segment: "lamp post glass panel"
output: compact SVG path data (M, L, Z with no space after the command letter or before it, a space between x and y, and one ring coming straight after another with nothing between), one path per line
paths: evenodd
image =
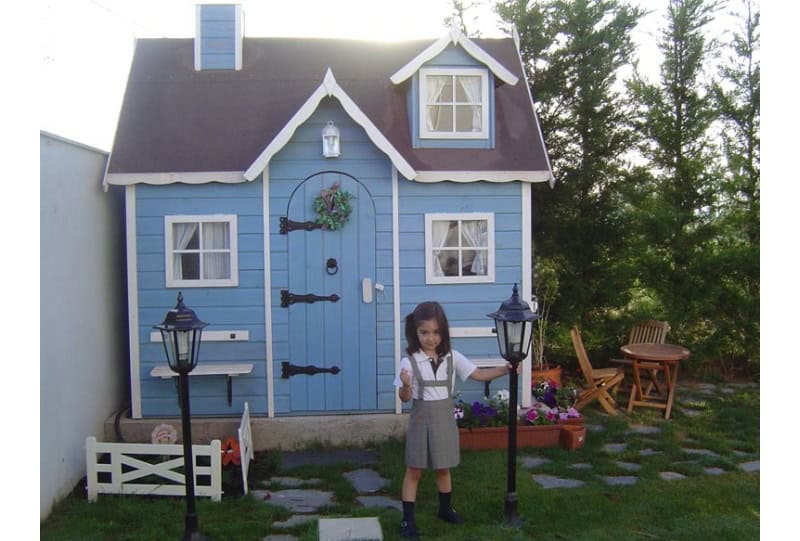
M527 303L519 299L517 284L514 284L511 298L502 303L499 310L487 316L495 320L495 327L498 339L498 344L502 357L512 365L510 379L508 446L507 450L508 456L507 476L508 481L505 505L505 515L506 521L514 525L521 524L517 512L516 477L516 444L518 389L518 377L517 370L519 363L527 357L531 342L533 322L539 317L529 307Z
M179 374L179 396L181 408L186 496L187 508L183 540L207 540L199 531L194 499L194 459L192 451L191 422L188 375L197 364L202 331L208 324L198 319L195 313L184 305L182 295L179 291L176 307L168 312L162 324L153 327L160 331L170 369Z

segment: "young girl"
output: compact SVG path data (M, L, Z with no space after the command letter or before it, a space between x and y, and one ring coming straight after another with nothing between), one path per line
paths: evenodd
M414 399L407 430L405 456L406 468L402 489L403 518L401 524L401 537L416 539L418 535L414 519L414 509L417 490L423 469L434 469L439 498L438 517L447 522L457 524L464 522L451 505L452 488L450 470L460 463L459 435L453 412L454 406L452 397L455 373L464 381L468 378L485 382L507 374L512 365L480 370L467 358L457 351L451 349L448 322L441 305L436 302L423 302L405 319L405 332L407 343L407 356L402 358L394 383L403 402Z

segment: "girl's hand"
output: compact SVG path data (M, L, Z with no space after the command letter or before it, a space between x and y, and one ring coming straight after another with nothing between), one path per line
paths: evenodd
M400 378L405 387L409 387L411 386L412 378L410 373L406 369L402 369L400 374Z

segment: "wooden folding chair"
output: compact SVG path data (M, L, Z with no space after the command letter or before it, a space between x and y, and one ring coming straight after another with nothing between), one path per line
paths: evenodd
M654 343L663 344L666 340L666 336L670 329L670 326L667 321L651 320L646 320L638 323L632 327L627 344L648 343ZM649 394L655 385L659 393L663 393L662 384L656 376L657 369L649 369L650 380L647 389L644 393ZM625 373L632 373L632 367L633 361L630 359L623 359L611 358L608 363L621 367Z
M579 329L574 326L571 330L571 336L580 367L586 381L587 386L579 395L575 408L579 410L593 400L597 400L603 409L613 416L618 413L616 409L617 403L610 393L624 379L624 372L618 368L607 368L597 369L593 368L583 345Z

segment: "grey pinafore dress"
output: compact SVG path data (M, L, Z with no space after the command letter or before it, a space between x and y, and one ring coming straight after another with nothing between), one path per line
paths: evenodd
M405 456L406 466L415 468L446 469L456 467L460 462L459 434L453 413L452 389L454 374L454 368L452 354L448 353L446 359L447 377L445 381L431 381L423 379L416 360L412 356L410 359L414 376L418 384L418 398L414 400L411 410L406 440ZM429 387L440 387L445 386L447 390L447 398L439 400L424 400L424 388Z

